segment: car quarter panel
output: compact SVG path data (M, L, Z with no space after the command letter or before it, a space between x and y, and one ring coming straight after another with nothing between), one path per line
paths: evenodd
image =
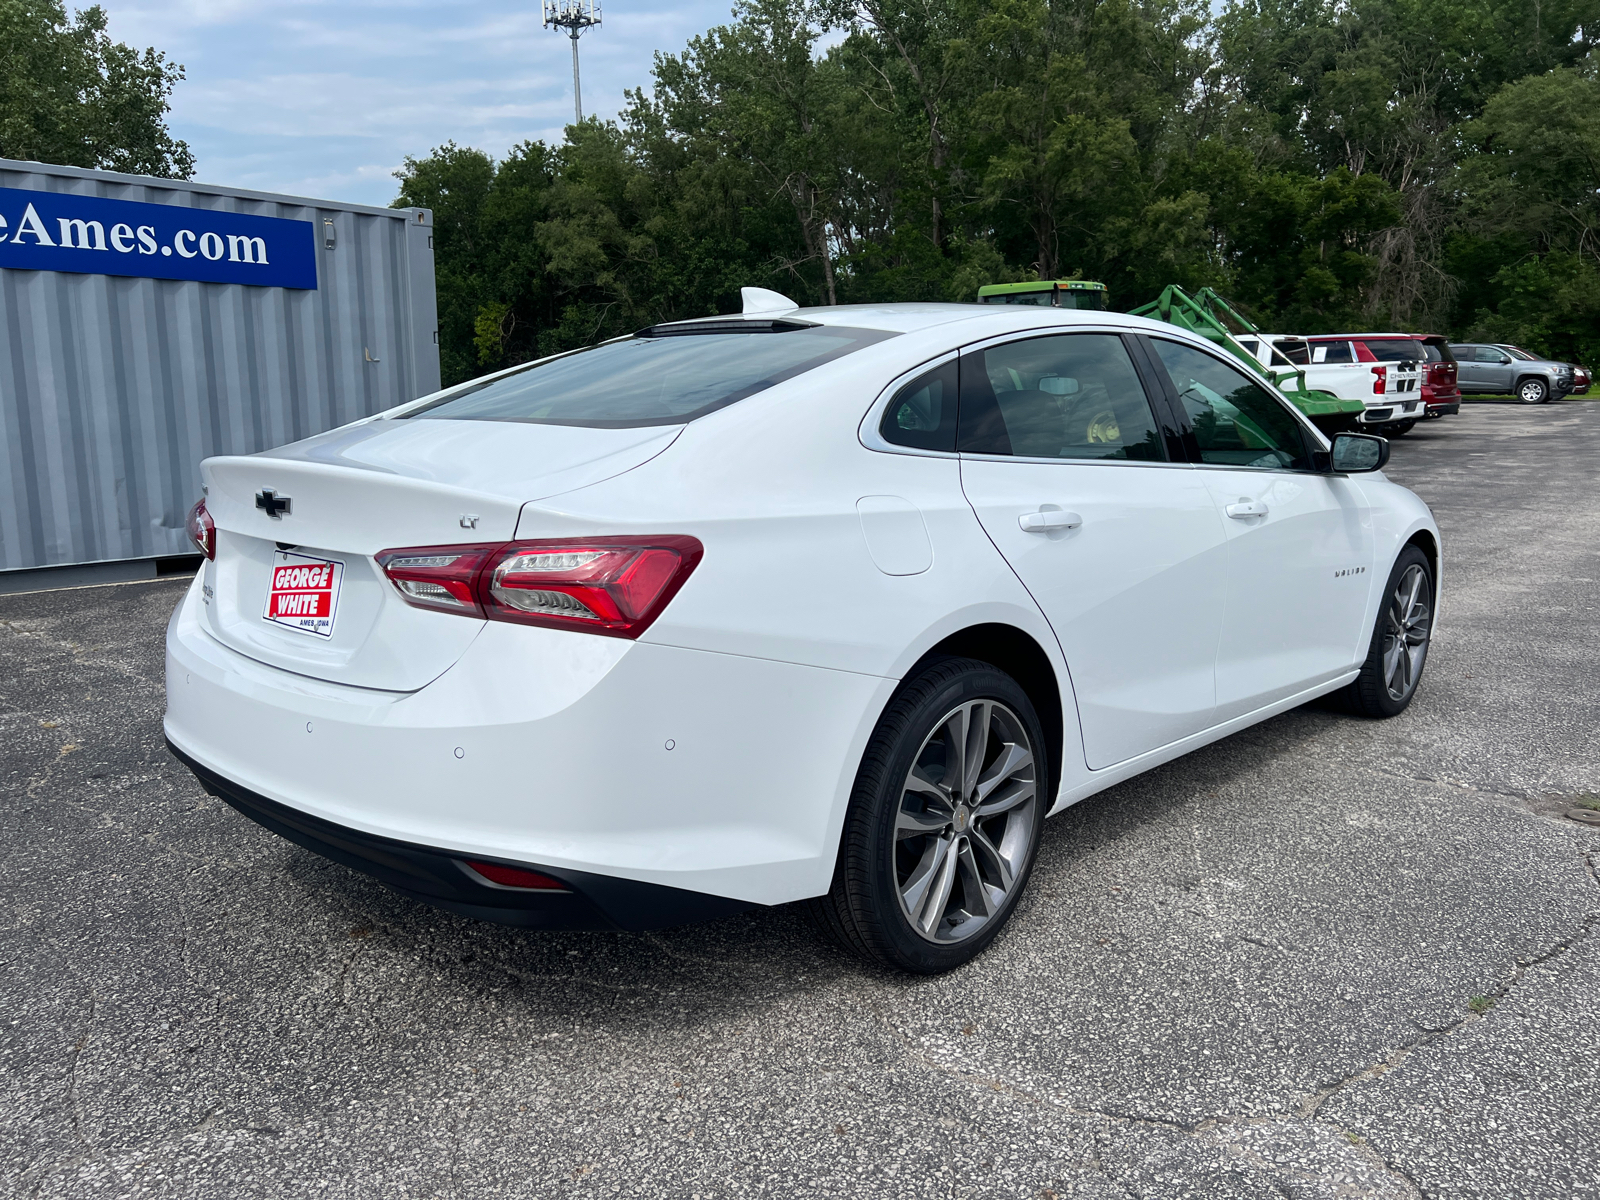
M883 676L898 676L911 667L924 648L952 630L952 613L979 611L1020 626L1040 640L1051 636L1035 604L990 543L962 494L958 461L952 456L887 454L865 449L856 434L862 416L897 372L893 366L867 371L863 353L690 424L670 453L606 483L527 504L518 525L518 538L653 532L690 534L705 544L705 559L644 638L653 643L734 653ZM919 514L927 541L927 569L890 575L875 561L860 503L870 498L872 508Z

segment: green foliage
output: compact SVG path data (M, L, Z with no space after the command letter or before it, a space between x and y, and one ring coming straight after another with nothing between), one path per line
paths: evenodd
M632 92L620 122L573 125L560 145L523 144L501 161L450 144L405 165L400 202L437 210L442 347L447 382L658 322L736 310L740 285L775 287L804 304L973 299L980 283L1073 275L1104 280L1124 310L1153 299L1167 283L1215 287L1266 327L1304 334L1378 325L1497 337L1567 357L1600 362L1600 76L1588 57L1600 30L1600 0L1232 0L1218 15L1200 0L739 0L731 21L656 59L651 86Z
M185 179L191 176L195 163L186 143L172 138L165 124L171 90L183 76L183 69L152 49L141 52L106 35L106 16L98 5L69 16L60 0L0 0L0 157Z

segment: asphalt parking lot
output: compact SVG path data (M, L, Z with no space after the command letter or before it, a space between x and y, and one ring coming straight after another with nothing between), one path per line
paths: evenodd
M1534 407L1478 404L1396 442L1390 473L1432 503L1447 539L1442 622L1419 698L1399 720L1369 724L1316 707L1283 716L1089 800L1050 822L1029 897L991 953L951 976L910 981L845 960L787 909L652 935L538 934L474 923L420 906L273 836L205 794L162 746L162 633L181 581L0 597L0 1194L33 1197L1032 1197L1600 1197L1600 830L1565 818L1571 796L1600 792L1600 489L1600 402Z

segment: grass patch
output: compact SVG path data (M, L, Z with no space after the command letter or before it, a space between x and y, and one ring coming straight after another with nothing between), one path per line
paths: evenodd
M1478 1015L1484 1015L1497 1004L1496 998L1488 996L1475 996L1469 999L1467 1006L1472 1012Z

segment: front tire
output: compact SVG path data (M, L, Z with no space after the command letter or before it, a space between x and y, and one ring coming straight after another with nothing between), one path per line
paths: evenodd
M1521 403L1531 405L1545 403L1549 398L1549 389L1544 380L1536 378L1529 378L1521 381L1517 388L1517 397Z
M812 916L831 937L868 961L917 974L941 973L970 961L994 940L1014 909L1036 857L1050 776L1048 751L1034 706L1016 681L990 664L968 658L939 659L904 684L878 723L863 759L842 831L838 860L830 892L812 902Z
M1368 654L1359 676L1339 694L1346 707L1355 714L1376 719L1395 717L1407 707L1416 693L1430 644L1434 613L1434 578L1427 556L1416 545L1408 545L1398 557L1383 594L1384 600L1377 617Z

